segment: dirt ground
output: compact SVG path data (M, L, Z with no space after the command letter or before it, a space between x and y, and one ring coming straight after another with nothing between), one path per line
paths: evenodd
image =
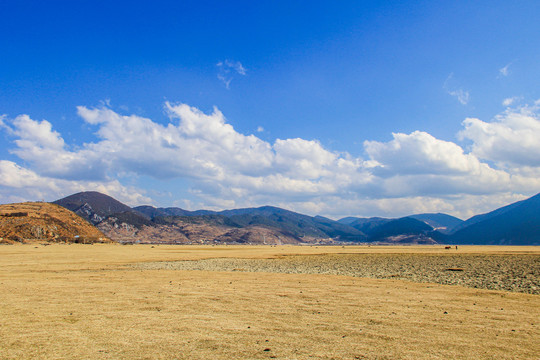
M446 251L440 246L376 247L340 247L262 246L258 247L73 245L36 245L0 246L0 359L13 359L283 359L536 359L540 357L540 295L528 293L519 285L507 291L472 288L466 281L458 285L442 285L422 279L401 278L400 274L429 273L430 264L440 265L445 273L458 273L473 278L483 269L487 280L491 272L502 283L527 282L526 290L538 286L540 249L533 247L463 247ZM358 273L359 269L378 268L400 277L372 278ZM277 272L275 264L262 268L248 268L245 261L263 265L281 261L298 273ZM182 270L178 265L184 260L210 267L205 270ZM503 266L507 279L497 275L497 268ZM461 267L463 271L446 271L448 266Z

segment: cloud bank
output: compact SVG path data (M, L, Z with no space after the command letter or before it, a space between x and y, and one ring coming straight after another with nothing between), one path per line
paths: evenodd
M170 121L165 125L137 115L122 115L107 106L92 108L81 106L76 110L84 123L95 128L96 141L82 144L68 144L47 120L35 120L26 115L20 115L12 119L1 117L0 128L13 139L12 153L18 157L23 165L7 160L0 160L0 202L43 199L52 200L78 191L93 190L105 192L131 205L154 203L145 189L124 185L121 179L153 178L156 182L183 179L189 182L192 199L186 199L196 208L226 208L271 204L302 212L337 217L347 215L368 215L399 216L413 213L441 211L465 217L503 205L540 191L540 137L539 102L530 105L507 109L490 121L470 118L464 120L457 139L463 144L439 139L423 131L415 131L409 134L396 133L386 142L364 140L365 157L361 157L325 148L319 141L299 138L277 139L272 143L253 135L239 134L216 107L209 115L186 104L167 103L163 106Z

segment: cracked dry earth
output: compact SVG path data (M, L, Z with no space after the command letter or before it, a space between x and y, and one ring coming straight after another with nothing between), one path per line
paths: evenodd
M253 259L223 258L183 261L138 263L135 267L141 269L150 269L257 272L295 274L316 274L339 275L385 279L392 278L416 282L466 286L466 287L536 294L540 294L540 256L536 254L395 254L328 254L326 255L299 255L285 256L274 259Z

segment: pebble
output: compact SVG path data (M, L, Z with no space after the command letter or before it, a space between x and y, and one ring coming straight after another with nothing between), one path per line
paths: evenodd
M386 279L391 278L422 282L467 286L467 287L528 293L533 294L540 294L540 255L532 254L516 254L500 255L478 254L435 255L429 254L331 254L333 255L290 256L278 259L254 259L220 258L190 261L156 262L133 264L138 269L200 270L205 271L235 271L256 272L299 274L323 274ZM448 271L448 269L462 269L465 271Z

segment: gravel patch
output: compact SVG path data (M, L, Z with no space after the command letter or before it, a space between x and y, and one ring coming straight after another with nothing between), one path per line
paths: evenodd
M540 294L540 254L514 254L494 255L472 254L450 255L415 254L330 254L328 255L297 255L274 259L256 259L218 258L190 261L156 262L139 263L134 265L137 269L160 269L214 271L233 271L299 274L325 274L386 279L400 279L413 281L465 286L475 288L536 294Z

